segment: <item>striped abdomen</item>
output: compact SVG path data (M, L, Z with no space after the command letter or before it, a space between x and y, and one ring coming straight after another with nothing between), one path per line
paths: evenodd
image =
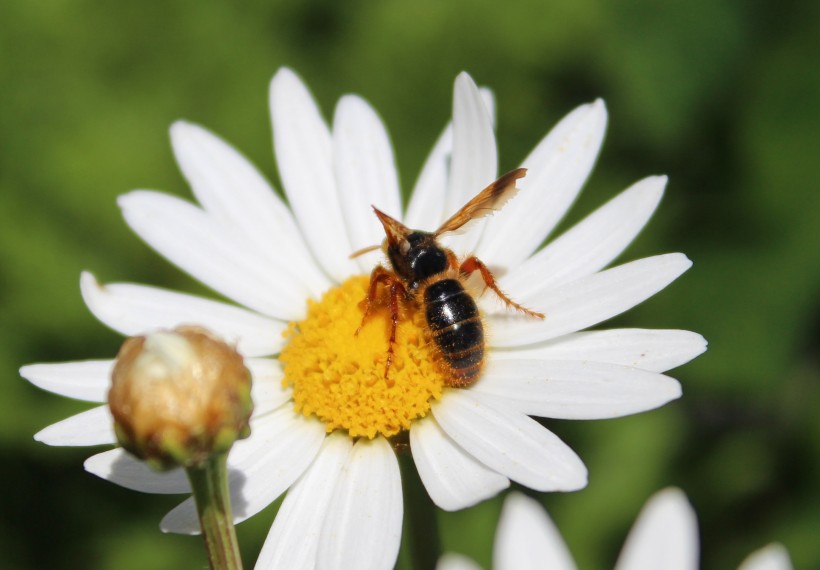
M426 310L426 319L432 335L441 351L442 355L449 365L452 376L450 386L466 386L472 384L477 378L480 372L484 354L484 339L483 328L476 303L457 279L443 279L430 284L424 291L424 303Z

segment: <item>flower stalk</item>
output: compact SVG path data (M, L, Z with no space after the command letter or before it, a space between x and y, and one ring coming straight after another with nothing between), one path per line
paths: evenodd
M399 454L399 463L402 477L406 520L405 538L414 570L425 570L436 567L437 561L441 554L441 547L435 506L424 487L413 463L412 456L408 453Z
M208 558L212 570L242 570L242 564L233 521L228 487L227 464L227 453L216 453L201 464L185 469L193 491Z

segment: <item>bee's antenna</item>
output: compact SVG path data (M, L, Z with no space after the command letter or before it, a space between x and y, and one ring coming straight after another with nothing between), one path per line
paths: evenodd
M349 257L351 259L358 257L366 253L380 249L381 245L372 245L353 252Z

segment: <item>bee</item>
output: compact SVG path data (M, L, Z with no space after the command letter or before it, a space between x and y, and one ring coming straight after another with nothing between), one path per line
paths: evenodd
M443 234L460 230L471 221L485 216L499 209L517 193L516 181L526 175L526 169L519 168L502 176L479 193L432 233L409 228L373 206L374 211L384 229L386 237L381 246L372 246L355 252L352 257L381 248L389 261L390 269L378 264L371 272L367 295L363 301L363 313L362 322L356 333L360 331L370 313L380 285L388 290L391 325L384 378L391 385L388 375L393 361L400 302L412 302L423 310L430 336L435 342L449 372L446 384L453 387L466 387L475 382L480 374L484 360L485 344L484 327L475 301L462 284L475 271L479 272L486 287L492 290L506 305L531 317L543 319L544 315L526 308L513 301L499 289L492 273L482 261L474 256L468 256L461 262L451 250L440 245L437 240Z

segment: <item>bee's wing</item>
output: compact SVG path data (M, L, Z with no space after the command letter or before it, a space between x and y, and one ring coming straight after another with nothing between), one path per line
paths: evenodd
M519 168L503 175L483 190L440 226L434 233L436 237L444 233L458 230L471 221L488 215L499 209L510 199L515 196L517 192L516 181L526 175L526 168Z

